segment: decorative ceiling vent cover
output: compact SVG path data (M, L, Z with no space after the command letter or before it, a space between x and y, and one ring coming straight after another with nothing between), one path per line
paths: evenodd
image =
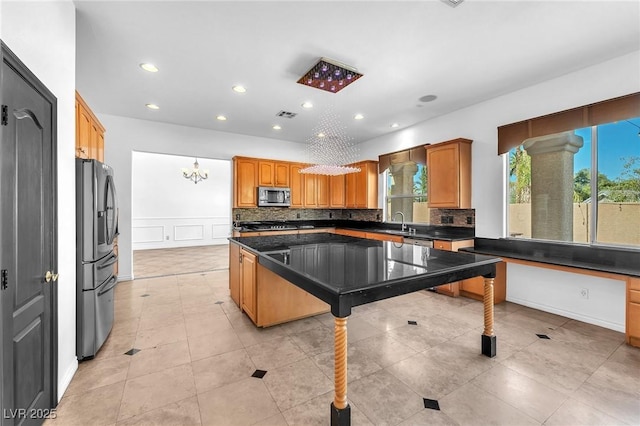
M277 116L287 118L293 118L298 114L296 113L290 112L282 110L275 115Z
M461 4L464 0L441 0L445 3L452 7L456 7Z
M350 66L331 59L322 57L310 70L297 81L297 83L305 85L333 93L335 94L364 75L357 72L356 68Z

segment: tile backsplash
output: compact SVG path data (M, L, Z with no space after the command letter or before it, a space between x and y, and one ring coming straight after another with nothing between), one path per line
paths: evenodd
M289 220L318 220L329 219L367 221L382 221L383 215L382 209L306 209L274 207L264 207L260 208L236 208L232 209L232 221L266 221ZM444 225L464 227L475 227L475 209L430 209L430 224L435 225Z
M434 208L430 210L430 223L433 225L445 225L463 227L475 227L475 209L440 209Z
M362 221L381 221L383 216L381 209L296 209L276 207L265 207L261 208L236 208L232 209L232 221L257 221L280 220L311 220L334 219L348 219Z

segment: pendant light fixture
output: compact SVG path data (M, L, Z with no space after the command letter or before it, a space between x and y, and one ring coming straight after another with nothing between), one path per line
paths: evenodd
M192 169L184 168L182 169L183 177L192 181L196 184L199 182L208 178L208 170L203 170L205 171L200 170L199 165L197 158L196 157Z

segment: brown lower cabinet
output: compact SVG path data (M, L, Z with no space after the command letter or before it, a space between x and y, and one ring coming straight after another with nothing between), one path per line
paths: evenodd
M459 292L461 296L463 296L482 301L484 294L484 278L480 276L464 280L459 282ZM498 304L506 300L506 262L500 262L496 264L496 276L494 280L494 304Z
M329 305L325 303L260 265L255 254L232 242L229 245L230 254L229 261L229 286L231 298L250 319L259 327L266 327L330 311Z
M626 340L629 345L633 346L640 347L640 278L636 277L627 277L627 301L626 324Z
M433 247L440 250L454 251L458 251L459 248L466 247L472 247L474 243L473 240L457 241L451 241L433 240ZM436 287L436 292L450 296L454 297L458 297L460 293L459 289L460 285L458 281L453 283L447 284Z

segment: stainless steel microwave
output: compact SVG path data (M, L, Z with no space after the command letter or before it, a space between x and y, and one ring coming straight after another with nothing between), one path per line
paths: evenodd
M261 207L269 206L282 207L286 207L290 206L291 202L291 193L290 188L266 187L258 187L258 206Z

